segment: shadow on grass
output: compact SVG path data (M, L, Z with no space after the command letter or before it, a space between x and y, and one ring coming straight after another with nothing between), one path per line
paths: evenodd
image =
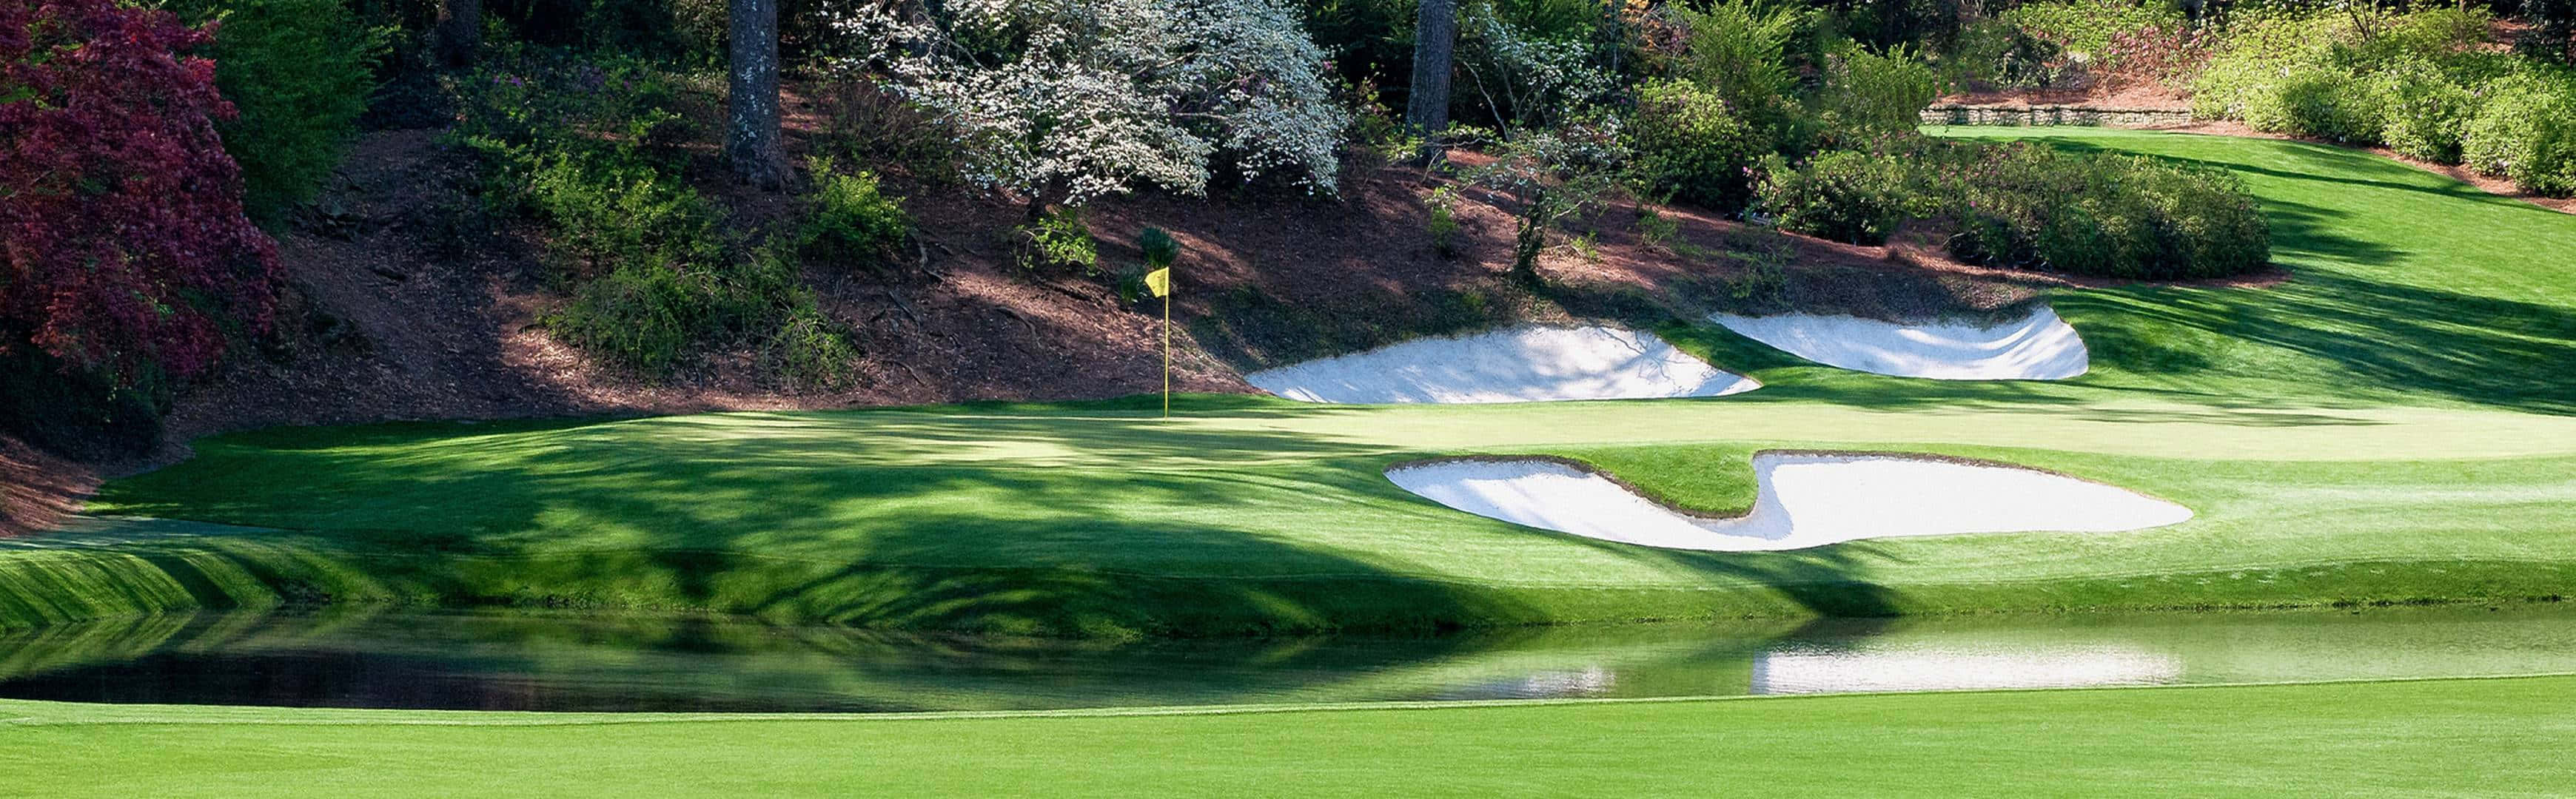
M1282 534L1283 512L1333 522L1313 504L1397 497L1377 472L1389 455L1376 447L1287 432L1195 427L1144 418L821 413L719 415L561 426L528 424L505 436L421 434L400 447L387 427L274 432L203 440L197 460L114 484L101 499L123 514L214 519L275 529L133 541L112 548L123 559L103 582L66 572L56 586L106 606L227 607L282 595L321 600L387 598L438 604L704 609L866 627L1085 637L1272 635L1337 630L1432 632L1464 627L1620 617L1632 604L1652 615L1689 616L1698 601L1665 589L1485 585L1426 573L1403 556ZM1726 582L1774 587L1786 608L1849 616L1894 612L1884 590L1862 577L1858 549L1739 555L1670 552L1582 541ZM1290 472L1240 468L1250 462L1291 457L1307 462ZM148 584L166 595L117 598L122 586ZM1367 512L1372 524L1406 525L1404 513ZM1542 531L1496 527L1490 534L1562 538ZM1743 600L1711 594L1707 608Z
M2362 151L2316 143L2269 139L2239 139L2277 147L2274 151L2295 156L2309 169L2287 170L2248 163L2110 148L2080 137L2029 137L2068 151L2141 155L2166 162L2218 168L2241 173L2314 183L2330 183L2368 189L2404 191L2488 205L2520 212L2554 216L2561 213L2492 193L2467 183ZM2165 135L2221 140L2235 138L2184 133L2170 133Z

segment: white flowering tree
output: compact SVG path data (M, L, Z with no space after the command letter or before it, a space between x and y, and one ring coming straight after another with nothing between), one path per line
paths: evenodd
M1078 205L1147 183L1185 194L1203 194L1219 158L1247 179L1274 174L1319 192L1332 192L1347 114L1332 101L1325 79L1325 53L1300 29L1296 12L1279 0L951 0L938 13L915 12L906 19L880 13L852 24L882 27L887 48L869 56L898 81L908 96L962 133L967 175L973 182L1026 199L1033 220L1052 204Z

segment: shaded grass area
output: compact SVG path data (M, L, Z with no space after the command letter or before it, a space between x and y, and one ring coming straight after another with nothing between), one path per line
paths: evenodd
M1937 796L2084 796L2146 792L2203 796L2532 796L2564 789L2563 743L2576 735L2575 677L2380 683L1823 697L1706 701L1534 703L1428 709L1396 708L1105 716L1066 714L986 718L744 718L137 707L0 701L0 768L17 788L45 796L368 796L506 793L523 796L676 795L1012 794L1043 784L1050 796L1221 795L1683 794Z
M1961 138L2034 139L2072 150L2128 152L2237 173L2260 199L2273 227L2273 258L2293 274L2290 283L2264 290L2157 287L2058 293L2054 301L2094 348L2097 384L2186 386L2274 401L2417 401L2430 398L2554 414L2576 413L2576 264L2576 218L2484 192L2453 179L2343 148L2284 141L2120 130L1939 128L1934 133Z

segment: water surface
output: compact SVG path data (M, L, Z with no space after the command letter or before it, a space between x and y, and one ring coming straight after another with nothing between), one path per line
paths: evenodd
M0 638L0 697L94 702L563 711L888 712L1250 703L1676 696L2238 683L2576 672L2576 608L2426 608L2365 611L1785 621L1518 629L1423 638L1344 636L1259 640L1108 643L889 634L706 617L507 612L427 613L355 608L309 613L211 613L96 622Z

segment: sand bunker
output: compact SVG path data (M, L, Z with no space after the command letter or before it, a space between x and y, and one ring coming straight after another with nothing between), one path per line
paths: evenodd
M1572 400L1720 396L1759 388L1758 381L1714 368L1652 334L1599 326L1565 327L1532 325L1461 337L1425 339L1248 374L1245 380L1280 397L1311 402L1354 403L1485 403Z
M2090 362L2087 349L2077 332L2048 307L2040 306L2024 319L1988 328L1961 323L1903 324L1845 316L1790 314L1756 317L1716 314L1710 320L1739 334L1818 363L1877 374L1952 380L2063 379L2085 374Z
M1790 550L1869 538L2025 531L2114 532L2168 525L2191 518L2187 508L2107 485L2036 470L1933 458L1883 455L1776 452L1753 456L1758 495L1751 512L1736 518L1690 516L1642 497L1617 482L1568 462L1552 459L1452 459L1400 465L1385 472L1396 485L1451 508L1512 523L1600 539L1665 548L1726 551Z

